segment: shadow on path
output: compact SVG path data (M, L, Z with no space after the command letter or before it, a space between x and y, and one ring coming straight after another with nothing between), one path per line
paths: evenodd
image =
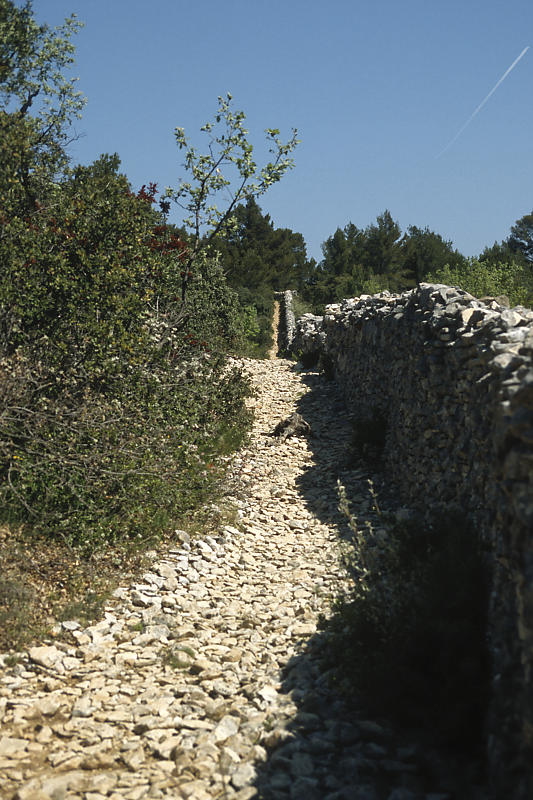
M281 692L289 694L298 706L298 712L285 730L274 729L267 741L273 748L266 762L259 765L256 784L260 797L269 800L288 798L296 800L380 800L390 796L391 775L380 762L387 758L392 762L395 752L392 731L385 725L361 720L355 722L353 709L348 710L343 701L332 688L333 673L324 666L323 657L327 648L327 634L319 632L302 642L302 651L288 662L284 670ZM351 445L352 429L348 412L336 385L317 372L302 372L302 380L311 390L298 401L297 410L311 426L312 433L307 440L314 459L298 479L297 486L309 512L322 522L335 526L340 538L350 539L351 533L344 517L338 510L337 479L345 484L350 502L365 511L373 507L366 480L372 475L361 463L355 463ZM405 787L406 777L391 782Z
M422 746L412 732L395 730L388 721L367 719L363 710L355 704L347 705L335 687L335 677L328 651L328 632L318 632L301 642L301 651L288 662L283 672L282 693L289 694L299 709L285 730L274 727L265 741L270 747L267 761L256 764L257 775L255 783L259 798L266 800L438 800L481 800L488 796L469 789L458 791L456 781L441 754L426 743ZM353 453L351 420L337 385L316 372L302 372L302 381L312 389L298 401L297 410L311 426L312 434L307 440L314 459L300 477L297 485L309 511L320 521L335 526L340 539L349 540L352 535L345 518L338 510L338 479L345 486L349 504L367 519L372 516L374 503L368 485L369 478L373 480L380 498L385 496L383 482Z

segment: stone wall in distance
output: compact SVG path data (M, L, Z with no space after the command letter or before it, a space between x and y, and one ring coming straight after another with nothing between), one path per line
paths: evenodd
M278 344L280 352L288 352L291 348L296 331L296 323L293 305L293 291L288 290L281 292L276 292L275 296L280 303L280 320L278 338Z

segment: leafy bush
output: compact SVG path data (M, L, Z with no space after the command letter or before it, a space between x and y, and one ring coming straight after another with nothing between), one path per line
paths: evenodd
M509 298L512 306L516 305L533 306L533 272L530 265L508 262L494 263L472 259L463 267L451 268L447 265L429 274L425 280L459 287L477 297L505 295Z
M254 319L243 317L236 293L229 289L219 266L205 255L208 242L233 224L232 210L240 198L260 196L291 167L297 132L284 144L275 128L266 130L272 159L261 169L255 164L244 126L245 113L231 110L231 97L221 98L215 120L202 129L209 139L207 156L188 146L183 129L176 128L176 141L192 177L157 202L157 186L151 182L134 194L115 156L104 155L90 166L71 169L65 149L72 121L78 116L85 101L63 72L73 61L72 35L81 27L74 16L53 30L34 21L31 1L18 8L12 0L0 1L3 73L0 88L0 263L0 502L4 518L92 551L104 543L151 538L174 524L182 513L198 505L219 477L219 457L243 441L249 421L243 400L250 388L239 372L228 364L227 353L239 347L245 331L254 327ZM188 236L165 222L172 199L192 214L184 222ZM211 202L237 182L229 207L219 211ZM232 181L220 175L220 167L234 175Z
M297 320L306 313L312 313L312 308L310 304L300 297L299 293L293 293L292 300L292 304L294 316L296 320Z
M235 371L228 371L221 356L211 356L190 363L182 373L159 370L130 375L121 393L109 398L87 388L83 399L71 405L45 391L53 381L53 373L42 371L36 375L36 364L17 353L15 358L2 361L2 387L0 424L3 485L0 489L3 511L10 521L25 521L36 532L62 537L67 543L90 549L125 538L139 540L156 538L207 497L218 477L217 457L241 443L248 422L242 401L247 387Z
M156 536L204 498L217 474L216 457L241 441L249 420L242 401L249 388L238 373L227 369L225 352L238 344L241 333L238 301L216 264L202 256L195 258L186 304L181 303L181 264L187 247L153 207L157 188L152 184L133 194L125 177L118 173L118 158L104 156L89 168L78 168L52 187L45 203L38 203L23 216L4 213L0 251L5 267L0 283L0 497L6 518L29 524L34 531L56 536L90 550L107 542Z
M260 285L253 291L243 286L238 286L235 290L238 295L241 309L240 314L241 320L248 320L247 326L243 330L243 340L240 350L242 354L254 357L265 358L272 344L272 324L274 297L273 291L269 286Z
M339 676L371 710L394 715L407 725L420 726L438 734L445 742L462 750L479 747L481 740L488 683L488 660L485 637L487 600L487 584L481 548L475 534L462 517L452 514L430 526L419 521L388 522L381 516L384 527L374 530L370 524L361 529L349 510L344 489L340 487L341 508L348 516L353 535L352 543L345 548L344 559L354 579L352 592L336 600L333 617L322 625L329 627L332 636L331 656L337 666Z

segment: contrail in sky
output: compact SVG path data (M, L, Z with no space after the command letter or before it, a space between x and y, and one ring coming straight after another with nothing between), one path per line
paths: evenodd
M530 49L528 45L513 62L498 81L465 123L450 141L436 157L437 159L444 154L455 142L487 102L493 94L526 53Z

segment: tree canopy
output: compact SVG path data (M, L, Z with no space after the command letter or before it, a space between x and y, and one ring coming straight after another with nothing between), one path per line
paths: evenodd
M519 257L523 257L528 264L533 264L533 211L521 217L511 228L511 233L507 240L507 244L514 255Z
M412 225L408 227L407 232L402 241L402 248L403 267L407 274L418 283L426 279L430 272L440 268L447 264L454 268L465 264L465 258L453 246L451 241L444 240L442 236L432 231L427 227L421 229L416 226Z
M492 264L505 263L516 263L528 265L533 263L533 211L517 220L511 227L509 236L500 242L495 241L491 247L487 246L479 256L480 261Z
M276 228L269 214L263 214L255 199L250 197L245 204L241 204L235 209L233 226L224 237L218 237L216 244L230 285L237 287L244 286L250 288L265 285L276 291L298 286L312 267L307 259L306 246L302 235L285 228Z
M448 264L458 266L465 263L465 258L447 241L427 227L423 229L411 224L403 235L398 223L393 219L390 211L386 210L372 224L360 229L350 221L343 229L339 228L322 245L323 259L303 284L303 293L317 307L341 298L388 289L394 291L408 289L423 281L432 269Z
M276 228L268 213L264 215L254 197L250 197L246 202L235 207L233 214L233 224L227 228L225 234L217 236L213 241L213 248L217 253L229 284L238 293L244 312L252 322L254 332L253 339L257 345L264 346L270 337L273 293L289 288L297 288L305 282L316 266L314 261L307 258L305 242L302 235L286 228Z
M67 76L66 71L74 62L74 46L71 40L82 26L74 14L53 30L47 25L38 25L33 17L31 1L18 8L11 0L0 0L0 133L5 144L2 150L2 194L13 195L22 187L27 198L33 199L44 190L43 183L63 168L68 160L65 147L71 136L71 124L81 113L86 99L75 89L76 79Z

